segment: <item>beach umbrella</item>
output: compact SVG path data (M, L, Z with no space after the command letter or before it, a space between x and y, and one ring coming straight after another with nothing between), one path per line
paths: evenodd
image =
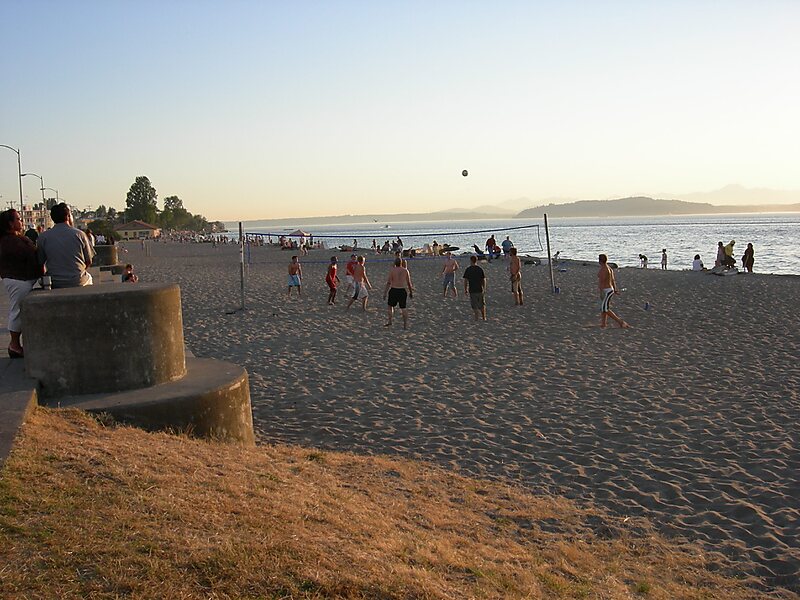
M311 234L302 230L298 229L287 235L291 236L300 237L309 237L312 235Z

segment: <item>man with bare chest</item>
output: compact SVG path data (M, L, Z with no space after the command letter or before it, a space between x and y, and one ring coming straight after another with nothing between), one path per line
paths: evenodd
M291 292L293 287L296 287L298 296L301 297L302 273L302 269L297 256L292 256L288 269L288 297L291 297Z
M607 263L607 257L604 253L599 255L598 287L603 295L601 310L601 328L606 328L608 316L610 317L622 328L627 328L630 326L610 309L610 301L614 294L618 293L615 277L613 271Z
M388 321L385 326L390 327L392 323L394 307L399 306L402 316L404 329L408 329L407 299L409 296L413 297L413 288L410 273L403 263L402 259L396 258L393 266L390 270L383 296L386 300L388 296Z

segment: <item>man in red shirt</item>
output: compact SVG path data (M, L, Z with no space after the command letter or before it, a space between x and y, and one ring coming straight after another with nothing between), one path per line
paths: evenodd
M337 274L338 269L336 256L332 256L330 264L328 268L325 280L329 287L329 293L328 304L334 306L337 289L337 282L340 281Z

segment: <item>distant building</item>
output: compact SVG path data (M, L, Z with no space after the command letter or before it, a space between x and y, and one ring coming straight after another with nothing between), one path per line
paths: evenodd
M138 220L134 220L117 226L114 230L124 240L153 239L159 237L161 233L160 229L154 226Z
M49 209L45 208L41 204L37 204L36 206L24 205L20 216L25 228L41 226L46 229L52 227L53 223L50 217L50 213Z

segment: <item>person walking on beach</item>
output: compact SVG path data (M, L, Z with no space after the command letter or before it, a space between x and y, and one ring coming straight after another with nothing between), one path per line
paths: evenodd
M646 255L640 254L639 253L640 267L640 268L647 269L648 263L648 259Z
M662 249L661 264L662 271L667 269L667 253L666 249Z
M607 328L607 318L610 317L622 328L627 328L630 326L610 309L610 301L614 294L618 293L614 273L607 263L607 256L601 253L599 256L598 286L603 296L601 311L601 328Z
M367 276L365 264L365 256L359 255L357 259L357 263L354 268L353 276L354 282L354 293L346 308L349 309L355 300L360 299L362 303L362 310L367 311L368 294L367 290L373 288Z
M746 272L751 273L753 272L754 256L754 249L752 243L748 243L746 250L743 254L742 259L743 268Z
M395 259L394 266L390 269L383 296L385 300L388 298L388 320L385 326L391 328L393 317L394 307L399 305L403 321L403 328L408 329L407 300L409 296L413 298L413 288L410 274L402 259Z
M446 257L441 274L443 286L443 298L446 298L448 293L448 289L452 289L454 298L458 298L457 289L455 285L455 274L459 267L458 263L452 256L452 252L447 252Z
M327 271L325 280L329 288L328 305L334 305L337 291L337 283L340 281L337 274L338 268L338 260L336 256L332 256Z
M476 321L482 318L485 322L487 319L486 315L485 294L487 279L482 268L477 265L477 256L470 256L471 265L465 269L463 276L464 282L464 291L465 297L469 297Z
M350 292L354 286L354 282L353 275L355 267L357 263L356 255L351 253L350 260L346 264L346 273L345 271L347 285L345 293L350 293Z
M291 292L293 287L297 287L297 293L298 297L302 296L301 292L302 276L302 269L297 255L291 257L291 262L288 267L288 297L291 298Z
M514 298L515 305L523 306L523 291L521 285L521 262L517 254L517 250L515 247L511 247L509 252L510 256L510 261L509 268L512 294Z

